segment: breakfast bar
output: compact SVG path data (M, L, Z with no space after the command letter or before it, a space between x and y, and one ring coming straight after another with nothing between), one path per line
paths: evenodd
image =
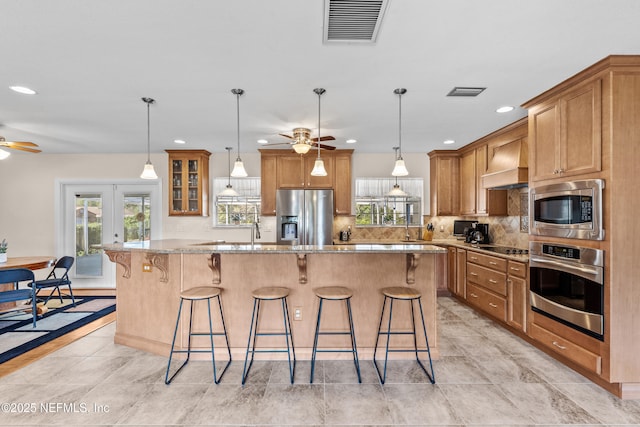
M252 290L263 286L286 287L290 289L288 300L297 359L303 360L311 358L318 301L312 289L323 286L347 286L353 290L352 308L359 355L366 360L372 358L383 299L380 289L391 286L413 287L421 293L432 357L438 358L438 344L436 332L436 278L445 272L439 270L438 257L446 257L446 249L431 245L410 243L389 245L369 244L314 246L292 246L269 244L222 244L192 240L159 240L138 244L105 244L104 249L110 260L116 263L117 317L115 342L160 355L168 355L179 305L181 291L198 286L214 286L222 288L222 305L231 348L235 360L244 356L252 313ZM344 330L346 311L337 305L323 308L323 330ZM281 330L283 315L270 317L277 310L264 310L260 323L263 330ZM410 309L399 306L393 317L394 328L410 327ZM196 306L193 330L208 330L206 305ZM177 348L187 348L188 320L184 315L178 329ZM348 338L337 335L327 337L322 345L348 349L351 344ZM412 346L409 337L399 336L392 341L391 348ZM275 338L265 337L260 346L280 346ZM206 347L209 340L194 336L194 347ZM214 325L220 325L220 320L214 312ZM331 358L350 357L339 354L330 354Z

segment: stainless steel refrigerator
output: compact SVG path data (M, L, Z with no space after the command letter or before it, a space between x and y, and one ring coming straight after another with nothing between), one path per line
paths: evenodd
M333 190L329 189L306 190L302 189L279 189L276 195L277 237L277 244L296 245L332 245L334 203Z

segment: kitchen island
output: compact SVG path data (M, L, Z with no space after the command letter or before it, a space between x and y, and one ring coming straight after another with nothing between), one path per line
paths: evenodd
M411 286L421 291L425 318L433 358L438 358L438 344L436 332L436 280L445 271L439 271L439 257L446 257L447 250L433 245L412 243L388 245L368 244L318 246L289 246L269 244L230 244L185 240L160 240L137 244L108 244L103 247L110 260L117 264L116 274L117 316L115 342L153 353L168 356L180 298L180 292L193 287L208 285L223 288L222 304L234 360L243 358L247 343L253 302L251 290L265 286L284 286L292 289L288 298L297 359L310 359L318 304L312 288L323 286L348 286L354 291L352 306L359 356L363 359L372 359L383 296L379 289L390 286ZM336 303L323 306L322 330L343 331L348 324L344 304ZM282 327L282 312L278 307L265 305L261 312L260 326L262 331L280 331ZM400 305L394 312L394 327L409 328L410 310L407 302L406 309ZM350 342L346 336L323 336L320 347L349 348ZM207 330L206 304L202 303L194 318L194 331ZM183 315L176 345L186 349L187 343L188 319ZM392 338L391 347L404 348L412 343L408 335ZM278 347L284 344L274 337L264 337L257 346ZM208 338L194 336L195 347L205 347ZM345 353L321 353L324 358L351 357ZM214 328L220 323L214 306ZM392 353L396 358L410 357L402 353ZM299 319L294 319L294 312L299 313Z

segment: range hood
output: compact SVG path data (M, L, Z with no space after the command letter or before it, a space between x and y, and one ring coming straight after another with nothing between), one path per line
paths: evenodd
M482 187L490 189L503 189L516 188L528 186L528 146L526 137L499 146L494 148L489 147L490 151L488 161L487 173L481 176Z

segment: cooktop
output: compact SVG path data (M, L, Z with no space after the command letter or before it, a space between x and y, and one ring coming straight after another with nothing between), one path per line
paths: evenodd
M498 253L503 254L519 255L528 254L528 249L521 249L512 247L496 246L492 246L490 245L486 246L482 245L474 246L480 249Z

